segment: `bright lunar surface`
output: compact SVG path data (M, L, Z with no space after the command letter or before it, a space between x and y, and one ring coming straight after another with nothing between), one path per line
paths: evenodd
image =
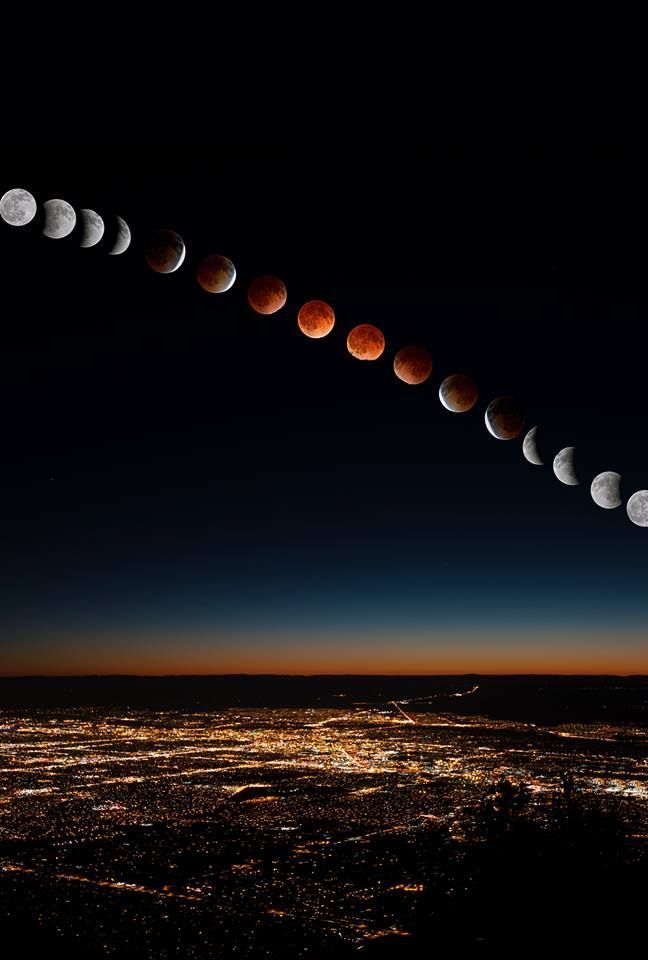
M633 494L629 499L627 505L627 512L631 521L637 525L643 527L648 527L648 490L640 490Z
M5 222L13 226L22 226L28 224L34 217L36 213L37 207L35 199L29 191L19 188L13 188L5 193L0 200L0 215Z
M529 430L524 439L523 444L523 453L528 462L537 465L543 465L544 462L538 451L537 442L537 433L538 427L534 426Z
M311 338L321 338L329 334L335 325L335 314L331 306L324 301L312 300L304 304L300 309L298 315L298 325L302 333Z
M419 346L413 345L405 347L398 351L394 359L394 372L399 379L408 384L419 384L427 380L432 372L433 365L431 356L427 350Z
M503 396L495 399L489 403L485 413L485 423L489 432L498 439L507 440L518 438L523 428L524 420L522 409L516 400L510 397Z
M73 230L76 224L76 215L72 206L64 200L58 199L52 199L45 202L43 205L45 216L45 221L42 231L44 235L50 238L57 239L63 238L69 235Z
M557 453L553 462L553 469L556 476L563 484L575 486L580 482L576 473L574 460L575 454L575 449L573 446L564 448Z
M362 324L353 328L349 333L347 339L347 348L349 352L354 358L362 360L376 360L381 356L385 348L385 339L382 331L373 325L369 324Z
M283 282L274 276L261 276L252 281L248 290L248 302L255 311L263 315L270 315L278 311L285 305L287 298L287 291Z
M182 264L185 258L186 248L183 240L175 231L163 229L157 231L149 240L145 249L145 256L148 264L154 271L163 274L168 274L176 271Z
M200 264L197 271L197 278L200 285L207 293L220 293L228 291L234 284L236 277L236 270L232 261L226 257L218 254L207 256Z
M116 216L116 222L117 226L112 247L108 252L111 255L117 255L126 251L130 245L131 239L131 233L127 224L120 216Z
M104 233L104 224L102 219L95 211L88 209L80 209L79 216L82 229L82 234L80 242L80 247L85 248L92 247L100 241Z
M463 374L454 374L444 379L439 390L439 400L448 411L460 413L466 412L473 408L477 401L479 393L475 382L469 377Z
M606 471L597 475L593 480L591 486L591 494L592 498L597 505L606 509L613 509L619 507L622 503L620 491L621 475L613 471Z

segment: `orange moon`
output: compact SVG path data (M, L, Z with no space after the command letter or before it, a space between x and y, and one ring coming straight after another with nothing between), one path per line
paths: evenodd
M162 229L152 235L145 248L145 257L148 264L155 272L163 274L173 273L182 265L186 254L186 248L183 240L174 230Z
M215 254L207 257L201 262L197 270L197 279L200 285L207 293L222 293L230 289L236 280L236 271L232 261L221 255Z
M298 325L302 333L311 338L322 338L331 332L335 323L335 314L331 306L324 301L312 300L303 304L298 313Z
M466 412L474 407L479 395L478 389L473 379L463 374L454 374L444 379L439 390L439 397L442 404L447 410L454 412Z
M252 281L248 290L248 301L253 310L261 314L268 315L275 313L285 305L287 298L287 291L283 282L274 276L261 276Z
M407 384L419 384L428 379L431 374L433 365L431 356L425 348L412 345L400 349L394 359L394 371L397 377Z
M347 339L347 348L351 355L356 358L362 360L376 360L381 356L385 348L385 339L381 330L370 324L362 324L353 328L349 333Z
M511 397L503 396L495 399L489 403L485 415L485 423L488 430L494 437L503 440L509 440L517 438L522 431L524 424L524 415L520 404Z

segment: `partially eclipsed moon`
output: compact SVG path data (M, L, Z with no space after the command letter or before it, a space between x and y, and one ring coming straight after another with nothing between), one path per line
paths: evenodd
M622 504L622 500L620 492L621 476L619 473L612 471L607 471L599 474L593 479L591 486L591 494L592 498L597 505L605 509L613 509L618 507Z
M579 484L579 479L576 472L574 458L575 460L575 447L565 447L557 453L553 462L553 469L556 476L563 484L575 486Z
M252 281L248 290L248 302L255 311L263 315L272 315L285 305L287 298L287 288L281 280L273 276L261 276Z
M509 440L517 438L523 429L524 419L521 407L516 400L510 397L504 396L495 399L489 403L485 413L485 423L488 430L496 439Z
M92 247L100 241L104 233L104 223L101 217L95 211L88 209L81 209L79 212L82 234L80 241L80 247L85 248Z
M633 494L629 499L627 505L627 512L630 519L634 524L643 527L648 527L648 490L640 490Z
M311 338L321 338L329 334L335 325L335 313L331 306L322 300L312 300L305 303L300 309L298 315L298 325L302 333Z
M27 224L32 221L36 213L37 207L35 199L30 192L21 188L13 188L5 193L0 200L0 215L7 224L14 226L22 226Z
M479 394L478 388L473 379L463 374L454 374L444 379L439 390L439 400L448 411L461 413L469 411L473 408L477 401Z
M131 240L131 233L127 224L120 216L116 216L116 232L111 249L107 252L111 255L117 255L125 252L129 247Z
M228 291L234 284L236 277L236 270L232 261L226 257L219 254L207 256L200 264L197 271L197 278L200 285L207 293L220 293Z
M529 430L524 439L523 444L523 453L528 462L537 465L543 465L544 462L538 451L537 442L537 433L538 427L534 426Z
M385 347L385 339L381 330L371 324L362 324L353 328L349 333L347 339L347 348L350 354L357 359L370 361L378 359L384 351Z
M53 199L46 201L43 205L45 220L42 230L43 234L49 238L58 239L68 236L74 229L76 222L76 215L72 206L64 200L58 199Z
M186 253L186 247L181 237L173 230L162 229L153 234L149 240L145 249L145 257L150 267L156 272L163 274L168 274L176 271L183 263Z
M395 356L393 365L396 376L405 383L414 385L422 383L428 379L432 372L433 365L431 356L425 348L415 345L411 345L400 349Z

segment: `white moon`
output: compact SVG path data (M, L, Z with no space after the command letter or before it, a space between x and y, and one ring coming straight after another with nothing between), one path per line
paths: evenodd
M629 499L627 505L627 512L631 521L637 525L643 527L648 527L648 490L641 490L634 493Z
M622 503L620 492L621 475L613 471L607 471L599 474L593 479L591 486L591 494L592 498L597 505L605 509L613 509L619 507Z
M21 188L13 188L5 193L0 200L0 215L5 222L13 226L22 226L28 224L34 217L36 213L37 207L35 199L31 193Z
M117 255L126 251L130 244L131 240L131 232L126 222L120 216L116 216L117 228L112 248L107 252L112 255Z
M567 485L578 485L580 481L577 476L574 463L575 447L565 447L555 457L553 463L553 469L556 476L561 482Z
M524 439L523 444L523 453L528 462L537 465L543 465L544 462L539 453L537 446L537 426L534 426L529 430Z
M104 223L101 217L95 211L88 209L82 209L79 211L82 230L82 236L80 242L81 248L88 248L93 246L100 241L104 233Z
M63 238L69 235L75 227L76 221L76 215L72 206L64 200L58 199L52 199L45 202L43 206L45 213L45 221L42 231L45 236L56 239Z

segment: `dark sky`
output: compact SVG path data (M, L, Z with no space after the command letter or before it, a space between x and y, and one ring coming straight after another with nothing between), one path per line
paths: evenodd
M604 512L588 496L593 475L608 468L622 473L624 497L647 485L646 420L648 415L645 158L621 146L519 146L358 143L333 138L322 142L86 144L38 144L4 148L0 192L22 185L41 202L52 197L126 218L134 234L130 250L120 258L78 248L78 236L55 242L40 235L37 222L20 230L0 222L2 261L2 452L0 524L0 672L445 672L453 670L648 670L648 531L632 525L623 508ZM484 404L502 393L520 397L529 425L540 423L548 466L533 467L522 458L521 441L497 441L484 429ZM176 229L187 242L187 261L175 275L156 276L144 262L143 243L158 226ZM476 409L465 415L450 414L438 404L438 383L453 371L474 375L482 392ZM270 318L254 314L245 301L248 282L264 272L281 276L289 291L287 307ZM436 365L431 380L419 386L405 386L392 373L393 354L409 342L427 346ZM214 251L231 256L238 280L229 293L210 297L194 281L197 262ZM347 330L361 322L375 322L387 336L386 355L375 363L359 363L345 351ZM336 308L336 329L324 340L307 340L296 327L297 309L310 298L326 299ZM570 489L554 478L549 461L565 445L576 445L583 483Z

